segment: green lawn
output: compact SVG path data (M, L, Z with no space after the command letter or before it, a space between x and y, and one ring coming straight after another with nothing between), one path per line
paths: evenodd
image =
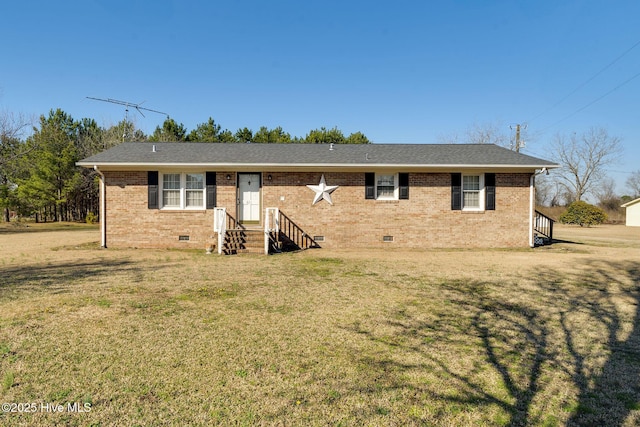
M76 425L81 426L142 425L489 425L634 425L640 423L640 260L636 248L601 248L567 243L548 248L514 251L334 252L319 250L273 256L206 256L203 251L103 250L85 242L17 253L0 257L0 402L22 404L23 413L0 412L1 425ZM3 234L0 239L19 238L20 234Z

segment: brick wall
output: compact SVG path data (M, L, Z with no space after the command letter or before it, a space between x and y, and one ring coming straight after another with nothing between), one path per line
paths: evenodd
M106 218L108 247L170 248L203 248L215 237L213 231L213 210L189 211L167 211L148 208L147 171L141 172L104 172L106 187L107 213ZM189 241L180 241L178 236L189 236Z
M289 173L264 171L262 192L262 215L265 207L277 207L311 236L324 236L325 240L319 244L325 248L358 247L528 247L529 225L529 173L496 174L496 210L479 212L451 211L451 178L449 173L409 173L410 200L365 200L364 173L324 173L327 184L340 186L331 195L333 206L323 200L312 206L314 194L306 185L318 185L322 172ZM167 211L147 208L147 172L104 172L107 188L107 245L114 247L154 247L203 248L216 237L212 229L213 210L189 211ZM217 177L217 206L226 207L229 214L236 216L236 173L218 172ZM189 241L178 241L180 235L189 235ZM383 236L393 236L393 242L383 242Z

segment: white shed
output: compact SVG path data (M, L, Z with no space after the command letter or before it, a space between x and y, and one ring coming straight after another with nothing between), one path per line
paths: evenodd
M640 227L640 198L635 199L620 206L626 209L626 226L633 226Z

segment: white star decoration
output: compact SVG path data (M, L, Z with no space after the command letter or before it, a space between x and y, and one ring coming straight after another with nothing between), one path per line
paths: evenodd
M329 204L333 205L332 200L330 194L340 186L330 186L326 185L325 177L322 175L319 185L307 185L308 188L312 190L316 193L312 204L314 205L322 199L326 200Z

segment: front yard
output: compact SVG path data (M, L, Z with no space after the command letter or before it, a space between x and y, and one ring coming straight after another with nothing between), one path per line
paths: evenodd
M0 396L2 425L326 425L636 425L640 423L640 232L617 227L586 229L558 227L556 233L563 243L532 250L335 251L319 250L273 256L220 256L191 251L98 249L99 230L85 227L56 230L0 230Z

